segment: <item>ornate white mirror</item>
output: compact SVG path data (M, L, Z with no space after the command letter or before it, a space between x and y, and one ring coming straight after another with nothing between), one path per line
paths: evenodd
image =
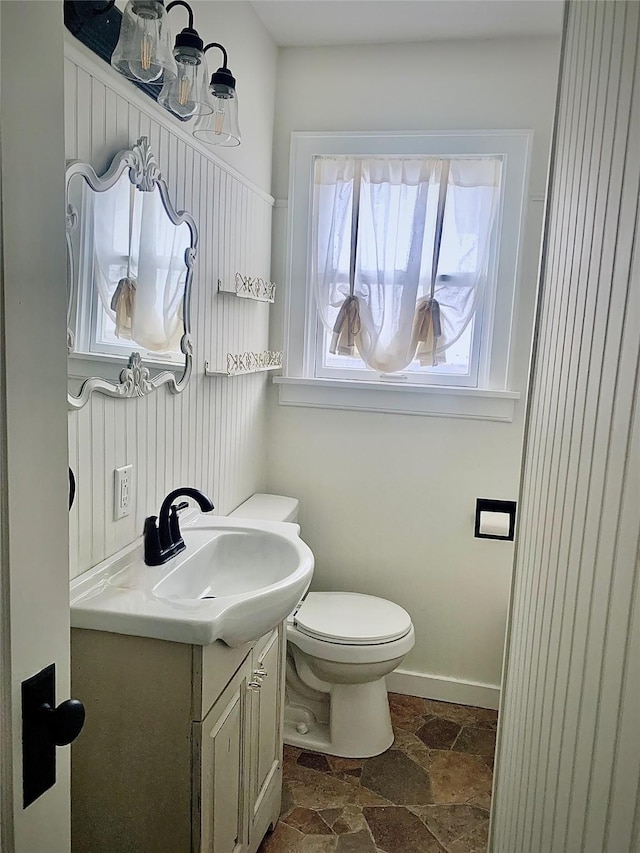
M166 383L174 394L183 391L192 371L192 344L190 336L190 294L198 233L192 215L175 209L146 139L142 136L132 150L121 151L101 178L89 164L73 161L67 167L66 178L68 273L68 341L70 388L68 396L69 407L78 408L84 405L94 391L120 398L143 396Z

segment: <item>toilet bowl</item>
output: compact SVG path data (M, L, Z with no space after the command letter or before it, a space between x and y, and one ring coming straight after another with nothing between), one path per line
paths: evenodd
M311 592L287 623L287 671L285 721L285 741L296 746L344 757L363 758L379 754L391 746L393 739L385 677L397 667L416 642L410 616L398 605L377 597L355 593Z
M379 754L390 747L394 739L391 723L385 677L396 668L416 642L410 615L397 604L374 596L349 592L309 592L287 621L287 661L285 699L284 741L290 745L343 757L364 758ZM237 517L290 521L297 521L298 503L295 499L271 495L255 495L230 515Z

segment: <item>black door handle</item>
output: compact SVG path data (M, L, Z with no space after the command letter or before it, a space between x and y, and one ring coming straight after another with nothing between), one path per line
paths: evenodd
M68 745L79 735L85 721L85 710L82 702L74 699L66 700L56 707L55 698L55 664L52 664L22 683L22 741L23 763L23 803L25 808L56 783L56 747Z
M76 490L76 483L75 476L70 466L69 467L69 497L68 495L69 510L71 510L74 502Z
M76 739L82 730L85 719L85 708L81 701L74 699L68 699L54 708L46 702L42 707L42 712L44 713L45 723L52 741L57 746L66 746Z

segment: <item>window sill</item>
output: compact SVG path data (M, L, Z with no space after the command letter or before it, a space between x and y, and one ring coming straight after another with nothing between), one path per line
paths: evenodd
M520 392L445 386L429 386L313 378L274 377L273 381L278 387L280 405L363 411L509 422L513 421L515 405L520 398Z

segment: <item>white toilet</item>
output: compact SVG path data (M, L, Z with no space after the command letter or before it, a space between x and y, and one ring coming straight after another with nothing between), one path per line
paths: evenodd
M384 677L396 668L415 643L414 629L409 614L396 604L370 595L336 592L310 592L289 618L287 626L287 662L284 739L286 743L306 749L344 757L361 758L377 755L391 746L394 740ZM297 521L298 501L288 497L257 494L236 509L230 516L292 522Z

